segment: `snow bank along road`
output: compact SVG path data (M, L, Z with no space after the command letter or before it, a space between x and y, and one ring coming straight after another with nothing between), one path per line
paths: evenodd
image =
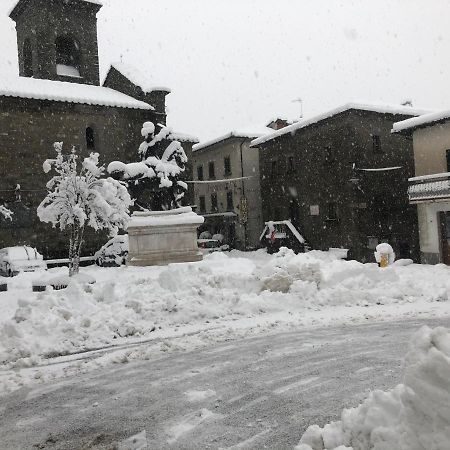
M402 360L407 350L410 337L422 325L449 326L450 319L428 319L310 329L228 342L192 352L175 354L153 361L137 361L107 368L33 388L24 388L0 399L0 449L139 449L293 449L309 424L322 425L338 418L343 407L357 406L372 388L388 389L400 382ZM136 435L136 444L125 445L124 441Z

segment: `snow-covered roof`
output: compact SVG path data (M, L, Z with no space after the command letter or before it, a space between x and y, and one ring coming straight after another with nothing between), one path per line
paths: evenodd
M405 115L418 116L424 114L430 111L414 109L408 106L394 105L386 105L359 103L355 102L346 104L326 112L310 118L301 120L291 125L256 139L252 141L252 146L256 146L269 141L286 134L293 133L298 130L332 117L343 112L353 109L380 113L384 114Z
M450 120L450 110L445 110L447 111L443 111L426 114L419 117L416 117L395 123L393 126L392 132L396 133L401 131L408 130L416 128L421 128L433 125L434 123L447 120Z
M171 132L169 136L168 135L168 139L173 141L174 140L182 142L186 142L197 143L199 142L199 139L196 137L188 134L175 132Z
M119 62L111 63L111 67L116 69L118 71L130 81L135 85L141 88L144 93L150 93L156 91L161 91L169 93L172 92L170 88L162 86L157 86L150 83L149 77L145 75L136 68L130 65Z
M211 140L205 141L193 146L193 150L196 151L209 147L223 141L227 140L231 138L243 138L252 139L260 137L266 135L272 131L270 128L264 127L256 127L250 128L244 127L237 131L232 131Z
M144 102L135 99L122 93L106 87L91 85L66 82L20 77L0 80L0 96L24 98L42 100L49 100L62 102L106 106L135 109L154 110L152 106Z
M30 1L31 0L18 0L10 9L8 13L8 16L13 16L17 12L16 9L16 8L20 7L20 4L24 4ZM77 0L79 1L87 3L89 3L97 5L101 7L103 6L103 3L99 0ZM13 19L15 18L13 17L12 17Z

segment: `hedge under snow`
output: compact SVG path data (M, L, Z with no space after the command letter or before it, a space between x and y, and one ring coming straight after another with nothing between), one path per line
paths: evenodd
M448 450L450 446L450 330L443 328L431 329L424 326L414 337L404 365L404 382L388 392L375 391L370 394L366 401L356 408L343 410L340 421L328 424L321 428L316 425L308 427L295 450Z

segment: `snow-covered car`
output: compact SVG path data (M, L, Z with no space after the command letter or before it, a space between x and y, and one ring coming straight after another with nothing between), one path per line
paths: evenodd
M47 266L42 255L38 253L36 249L28 246L19 246L15 247L8 247L0 250L0 274L9 277L17 275L22 271L25 272L32 272L38 270L46 270Z
M230 249L229 245L225 244L222 245L220 241L215 239L198 239L197 242L199 248L202 253L207 254L220 251L229 251Z
M96 252L94 256L95 262L98 266L105 267L118 267L122 265L126 264L126 260L128 255L129 249L129 245L128 234L124 235L118 235L111 239Z

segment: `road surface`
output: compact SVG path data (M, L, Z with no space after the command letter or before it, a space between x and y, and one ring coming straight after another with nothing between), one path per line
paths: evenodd
M401 364L411 336L422 324L450 326L448 321L433 319L382 323L314 329L229 342L189 353L174 354L156 361L143 361L119 365L30 389L24 388L0 399L0 448L10 450L41 449L133 449L118 444L140 432L149 449L161 450L168 449L293 449L308 424L322 424L337 419L343 407L357 406L373 388L389 389L401 381Z

